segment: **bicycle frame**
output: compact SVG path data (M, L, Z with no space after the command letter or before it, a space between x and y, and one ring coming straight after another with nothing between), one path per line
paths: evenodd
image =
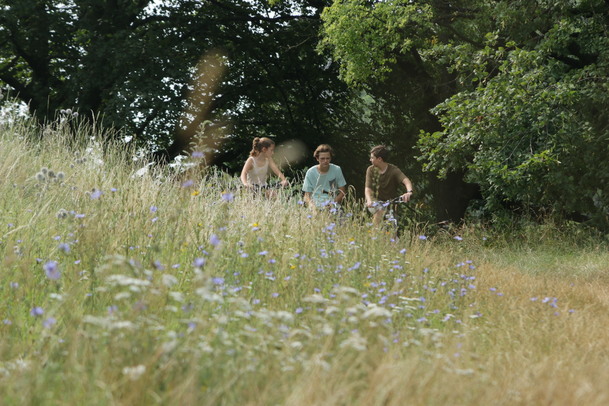
M374 214L381 210L385 210L393 204L396 203L406 203L402 200L401 196L396 197L396 198L385 201L378 201L374 202L372 207L367 207L368 211L372 214Z

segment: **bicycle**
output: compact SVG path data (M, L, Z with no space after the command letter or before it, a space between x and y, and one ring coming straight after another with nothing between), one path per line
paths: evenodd
M403 224L401 224L398 212L401 208L405 207L409 209L415 216L418 215L417 210L402 199L402 195L385 201L375 201L371 207L367 207L369 213L375 217L379 211L384 210L384 213L382 219L377 219L377 224L384 223L382 224L387 225L394 230L396 235L400 233L403 228Z
M292 187L291 182L286 186L282 185L283 182L277 181L275 182L269 183L261 185L252 185L248 187L243 186L245 189L250 191L257 195L262 195L267 198L272 198L277 197L279 191L284 190L291 191ZM293 194L292 191L288 194Z

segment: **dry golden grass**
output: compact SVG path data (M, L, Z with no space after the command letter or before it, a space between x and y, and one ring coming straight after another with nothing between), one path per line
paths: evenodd
M329 371L314 371L295 383L288 404L293 405L448 405L604 405L609 403L609 390L606 385L609 378L609 314L608 310L609 286L603 281L589 281L572 278L523 274L519 269L497 268L488 263L478 267L477 304L484 313L481 319L485 320L463 337L453 337L445 343L445 351L430 355L416 351L384 354L380 359L366 360L359 359L348 363L341 363ZM541 302L545 294L559 298L556 310ZM353 399L353 392L360 393ZM492 293L489 288L498 288Z
M40 144L30 143L11 132L0 133L0 245L2 252L0 284L0 397L5 405L297 405L609 405L609 288L609 257L605 242L576 233L562 234L553 225L483 240L484 229L463 227L422 240L414 231L411 238L394 240L370 227L360 213L342 222L326 214L312 217L295 199L265 200L234 189L234 179L218 173L195 174L192 186L184 187L184 178L161 170L135 177L143 162L134 162L115 145L102 150L95 140L71 147L59 133ZM43 166L66 173L63 181L37 181L36 174ZM50 261L56 261L61 273L59 278L48 277L43 268ZM92 197L93 188L104 193ZM70 213L58 217L60 208Z

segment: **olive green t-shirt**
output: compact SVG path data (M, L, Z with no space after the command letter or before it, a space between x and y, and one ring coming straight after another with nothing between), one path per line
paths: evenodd
M373 196L376 200L383 201L392 199L398 196L398 189L406 177L401 170L392 164L388 164L387 170L382 174L380 174L380 170L372 165L367 168L366 175L365 187L370 188L373 192Z

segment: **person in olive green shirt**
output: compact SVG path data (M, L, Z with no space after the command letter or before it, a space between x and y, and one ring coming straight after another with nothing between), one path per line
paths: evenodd
M399 197L404 203L409 201L413 193L413 187L409 178L396 166L387 162L389 154L388 150L383 144L372 148L370 152L370 161L371 165L366 169L365 192L366 206L369 208L379 208L379 203L391 200L399 196L398 192L398 188L402 185L406 188L406 192ZM373 219L373 224L379 224L383 219L386 211L386 207L382 207L374 212Z

